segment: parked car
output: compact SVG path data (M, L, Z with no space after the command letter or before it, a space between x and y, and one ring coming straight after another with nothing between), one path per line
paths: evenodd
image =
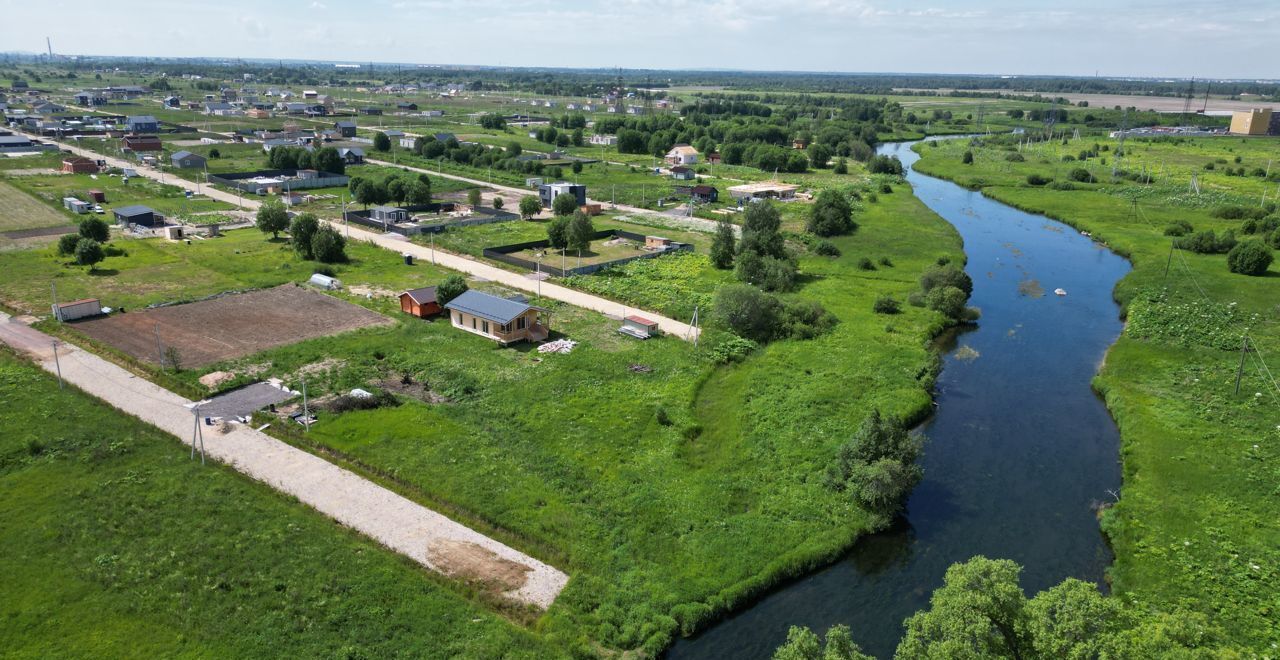
M102 206L98 205L94 205L92 208L93 212L97 214L104 214L104 210Z

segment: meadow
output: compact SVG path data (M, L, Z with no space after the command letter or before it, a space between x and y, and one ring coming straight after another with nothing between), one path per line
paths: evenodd
M1266 654L1280 642L1280 615L1274 598L1280 585L1280 513L1274 490L1280 433L1280 390L1273 379L1280 353L1280 267L1273 265L1265 277L1230 274L1223 254L1198 254L1174 248L1164 229L1178 220L1190 223L1196 230L1234 231L1238 239L1249 239L1240 220L1215 217L1215 209L1238 204L1261 209L1261 193L1277 185L1247 171L1266 167L1280 144L1275 139L1221 138L1188 140L1127 140L1123 169L1151 174L1152 180L1111 180L1115 142L1100 138L1044 144L1022 151L1023 161L1009 161L1015 144L921 146L917 170L981 190L988 196L1029 211L1044 213L1087 232L1133 262L1133 272L1118 284L1115 294L1128 313L1128 325L1095 381L1121 431L1124 483L1119 502L1103 514L1100 521L1117 555L1108 575L1115 594L1140 611L1169 611L1182 608L1205 613L1239 646ZM1068 190L1027 183L1031 173L1064 182L1077 167L1095 175L1097 183L1074 182ZM1081 162L1078 155L1096 141L1109 148ZM1224 165L1246 168L1246 176L1223 174ZM1239 394L1234 385L1242 356L1245 362ZM1247 333L1252 351L1241 355L1242 337ZM1201 185L1199 195L1190 187L1193 173ZM966 149L974 154L972 165L962 162Z
M7 658L112 656L195 657L272 657L283 647L303 656L384 657L408 653L416 657L557 658L562 652L479 602L479 597L422 569L226 466L194 462L179 441L74 389L60 390L53 376L0 348L0 398L6 402L6 414L0 417L0 491L6 504L0 512L0 574L0 616L5 622L0 634Z

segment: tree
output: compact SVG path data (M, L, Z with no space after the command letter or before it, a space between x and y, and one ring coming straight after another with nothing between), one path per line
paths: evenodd
M78 234L64 234L59 238L58 245L58 254L64 256L74 255L78 243L83 237Z
M577 198L574 194L565 192L558 195L553 199L552 208L553 214L557 216L568 216L578 209L578 203Z
M573 250L584 251L588 250L595 231L591 218L580 210L576 210L570 218L566 231L566 248Z
M1069 577L1060 584L1038 594L1027 604L1028 632L1033 640L1033 646L1037 655L1043 658L1094 658L1107 656L1103 651L1107 639L1134 623L1117 598L1105 598L1094 584Z
M514 158L520 156L523 150L521 145L515 141L510 141L505 149L507 157Z
M820 192L810 210L807 226L807 230L816 235L826 237L849 233L858 227L853 219L853 210L845 195L833 189L825 189Z
M1237 244L1228 254L1227 261L1230 272L1253 276L1261 276L1265 274L1273 261L1272 250L1259 240L1248 240Z
M923 475L917 463L921 450L920 440L912 436L903 424L896 420L883 417L874 409L852 438L839 448L834 462L826 470L826 484L835 490L850 493L857 504L868 511L888 517L898 510L906 496Z
M360 186L364 181L364 178L359 176L354 176L349 178L348 187L348 191L354 199Z
M717 228L710 249L709 257L714 267L723 270L732 269L736 250L736 237L732 225L723 219L717 222Z
M973 152L970 150L966 150L962 157L962 164L972 164L974 160Z
M221 157L220 149L216 148L212 148L208 155L210 159L217 159Z
M712 313L714 319L740 336L759 343L767 342L777 336L780 323L782 307L777 298L749 284L729 284L719 288L715 294Z
M293 218L289 226L289 232L293 249L300 258L309 260L315 258L312 246L313 239L320 226L318 219L313 213L301 213Z
M407 185L405 195L405 202L411 205L425 205L431 203L431 189L430 185L420 180L414 180Z
M337 263L346 261L345 249L346 241L343 236L330 226L326 225L319 228L314 234L311 240L311 250L315 259L323 263Z
M833 169L833 173L840 175L848 174L848 168L846 160L843 158L839 158L836 162Z
M554 216L547 226L547 234L551 247L563 250L568 246L568 234L569 220L568 216Z
M750 204L744 214L741 238L739 242L735 274L740 281L751 283L771 291L784 291L793 287L797 268L795 261L787 251L780 231L781 219L777 210L770 202L758 202Z
M436 294L438 303L443 306L468 290L468 286L464 277L458 274L452 274L447 277L437 285Z
M1018 582L1021 567L1009 560L993 560L980 556L965 562L952 565L945 574L944 585L935 591L930 601L930 609L915 614L906 621L906 634L897 648L896 657L911 658L1024 658L1032 656L1032 644L1029 637L1025 597Z
M522 219L527 220L539 214L542 210L542 206L538 197L531 195L527 195L522 197L519 203L519 213Z
M390 139L385 132L379 132L374 136L373 143L373 147L376 151L385 152L390 151L391 147Z
M398 178L392 178L387 182L386 187L389 200L398 203L403 202L407 195L407 186L405 180Z
M501 210L504 205L504 200L501 196L495 195L492 199L492 205L494 209Z
M385 187L381 183L370 180L363 180L355 192L356 200L367 207L371 204L375 205L385 203L387 196L387 192Z
M950 319L958 320L964 320L966 313L966 303L968 296L962 290L952 286L942 286L930 290L925 296L925 303L928 308L941 313Z
M89 266L91 272L95 269L95 265L100 262L105 258L105 253L100 243L94 239L88 238L80 238L75 247L75 257L77 264Z
M279 232L286 230L289 225L289 218L287 210L279 200L273 198L262 204L256 215L256 226L264 233L271 233L273 239L278 237Z
M971 295L973 288L972 280L967 273L958 267L949 263L941 263L928 267L920 279L921 290L927 293L938 287L950 286L960 289L966 296Z
M78 227L78 233L80 237L92 239L101 243L108 242L110 233L109 227L102 219L90 217L83 220Z
M470 188L467 193L467 197L469 205L474 208L479 208L482 202L481 191L477 188Z
M853 640L849 628L843 625L830 627L825 636L825 644L821 644L817 635L807 628L793 625L787 634L787 642L776 650L772 660L872 660L872 656L864 654L861 649Z
M571 166L571 171L575 174L580 174L583 169L583 165L581 161L575 160Z

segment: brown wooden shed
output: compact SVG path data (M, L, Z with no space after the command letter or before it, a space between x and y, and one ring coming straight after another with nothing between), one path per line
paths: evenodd
M421 318L426 318L441 313L443 308L438 303L435 285L406 291L399 294L399 298L402 312Z

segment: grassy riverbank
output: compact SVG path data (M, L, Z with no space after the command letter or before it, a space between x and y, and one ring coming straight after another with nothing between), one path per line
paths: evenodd
M1122 431L1124 484L1120 501L1101 520L1117 554L1109 576L1116 594L1137 609L1167 611L1180 608L1203 612L1236 644L1260 652L1273 652L1280 639L1280 522L1275 487L1280 448L1280 393L1260 365L1265 362L1273 375L1280 372L1280 267L1274 265L1264 278L1229 273L1225 255L1172 251L1165 227L1178 219L1189 222L1196 230L1232 231L1246 240L1241 220L1216 217L1226 205L1258 207L1265 176L1223 174L1224 164L1250 172L1267 166L1267 154L1276 154L1277 141L1222 138L1178 142L1129 140L1123 169L1151 173L1154 179L1110 181L1109 149L1079 161L1080 152L1091 149L1094 139L1038 146L1019 153L1013 143L970 146L966 140L916 148L924 156L915 169L983 191L994 199L1069 223L1132 259L1134 271L1117 285L1116 296L1128 313L1129 323L1095 382ZM1242 335L1247 331L1258 351L1247 355L1240 394L1233 393ZM1088 172L1097 182L1072 180L1073 169ZM1030 174L1053 180L1057 185L1031 185ZM1189 192L1194 173L1202 192ZM973 153L973 164L962 162L965 150Z

